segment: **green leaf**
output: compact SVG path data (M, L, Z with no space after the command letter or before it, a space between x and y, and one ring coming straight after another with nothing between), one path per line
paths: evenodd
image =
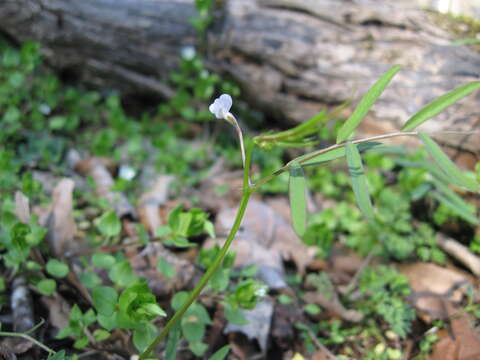
M116 284L120 286L128 286L138 281L138 279L133 272L130 264L128 260L124 260L114 265L109 272L109 276L112 281Z
M345 150L344 146L339 148L335 149L319 155L304 162L302 162L302 166L306 166L315 165L337 159L345 156ZM360 152L366 151L372 149L383 146L383 144L378 142L366 142L358 145L357 147ZM299 160L310 154L306 154L296 159Z
M213 354L209 359L210 360L224 360L230 350L230 346L229 345L225 345Z
M99 286L94 288L92 294L93 303L98 313L106 316L110 316L114 313L118 299L118 295L115 289L111 287L105 286Z
M466 96L480 88L480 81L475 81L458 87L455 89L439 97L434 100L411 117L405 124L402 128L403 131L408 131L412 130L423 123L427 120L435 116L456 102L460 99Z
M97 286L102 282L100 278L96 273L92 272L83 272L85 273L81 273L79 277L81 282L85 287L89 289L93 288Z
M109 338L110 337L110 333L108 331L101 329L96 329L93 333L93 335L96 341L99 342L103 341Z
M343 125L340 129L337 135L337 143L347 140L357 127L389 83L395 74L400 70L400 66L397 65L389 69L369 90L363 97L352 114Z
M433 192L432 197L455 212L459 216L465 220L475 225L480 225L480 221L475 215L475 214L471 212L466 203L462 204L462 205L448 197L444 195L439 193Z
M108 211L101 216L98 221L97 226L100 231L104 236L109 237L113 237L119 234L121 230L121 223L114 211Z
M100 325L109 331L113 330L117 325L117 313L115 313L109 316L105 316L101 314L97 314L97 320Z
M157 334L157 328L152 324L147 322L143 322L133 331L133 343L138 351L144 351L151 343L155 338Z
M59 278L63 278L69 273L69 269L67 265L55 259L50 259L52 260L49 260L46 266L46 268L47 272L51 275Z
M104 253L94 253L92 257L92 263L96 266L107 269L110 269L116 262L115 258L112 255Z
M450 159L432 139L427 135L421 132L418 136L424 144L427 150L437 164L449 178L452 183L458 186L462 186L466 188L471 191L478 191L478 184L472 179L465 177L462 173Z
M180 324L178 323L174 325L174 326L169 333L168 336L165 353L165 360L176 360L177 346L180 340L181 332Z
M39 281L36 286L37 291L46 296L50 296L51 295L55 292L56 288L56 283L54 280L50 279L46 279Z
M189 348L192 352L192 353L198 357L204 356L203 355L208 348L208 345L200 341L196 341L198 342L190 342L189 344Z
M297 161L292 161L289 171L289 193L291 213L292 223L293 228L296 234L300 237L304 235L306 228L307 209L306 206L306 182L304 173L302 167Z
M346 157L352 183L352 188L359 207L364 216L370 219L373 219L374 213L368 189L366 176L364 172L362 161L358 150L356 146L350 142L346 144Z
M161 257L158 260L157 265L157 269L165 278L170 279L174 277L176 273L175 267L171 264L165 259L165 258Z

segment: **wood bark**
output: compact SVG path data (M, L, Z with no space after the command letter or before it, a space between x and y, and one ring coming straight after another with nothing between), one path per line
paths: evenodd
M357 100L391 65L400 64L403 68L369 114L362 128L363 134L377 134L398 129L414 113L436 97L460 85L480 78L480 54L473 49L463 46L451 46L452 35L438 27L435 22L437 15L421 10L414 0L356 0L230 0L217 2L214 22L207 34L207 62L213 70L229 75L241 85L245 98L273 118L291 122L303 121L321 109L337 105L351 99ZM115 87L127 93L143 92L152 93L168 98L174 93L168 85L169 73L176 67L182 47L196 44L195 32L189 21L196 11L192 0L3 0L0 4L0 30L17 41L34 40L42 44L46 59L55 68L73 75L80 80L101 87ZM423 125L425 131L480 129L479 92ZM471 163L479 158L479 134L464 136L437 136L442 142L467 154Z

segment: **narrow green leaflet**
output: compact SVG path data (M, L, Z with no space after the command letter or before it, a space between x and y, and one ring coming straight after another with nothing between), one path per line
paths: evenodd
M230 347L229 345L225 345L213 354L209 359L210 360L221 360L225 359L230 349Z
M432 197L434 198L444 205L452 210L460 217L474 225L479 225L480 223L479 219L473 214L467 206L462 206L448 197L436 192L432 192Z
M345 147L341 147L319 155L302 163L302 166L306 166L315 165L337 159L345 156ZM358 150L362 152L376 147L382 145L382 143L376 142L365 142L367 143L362 143L358 145ZM311 154L308 154L296 159L299 160Z
M307 215L306 202L306 182L304 173L302 167L297 161L292 161L289 171L289 193L291 213L292 223L293 228L296 234L300 237L304 235L306 228L306 219Z
M423 123L427 120L435 116L462 98L470 94L480 88L480 81L475 81L458 87L434 100L411 117L405 124L402 129L404 131L408 131L412 130L417 127Z
M442 169L444 173L448 175L449 179L453 184L458 186L462 186L472 191L478 191L478 184L472 179L465 177L462 173L450 159L432 139L427 135L421 132L418 136L424 144L427 150L433 158L437 165Z
M351 177L353 191L360 210L368 219L373 219L374 213L368 189L366 176L364 172L362 161L356 145L349 142L346 145L346 157L349 170Z
M480 222L475 213L470 207L471 204L466 203L463 199L459 196L446 185L438 180L434 179L433 183L439 193L433 193L433 197L446 206L452 210L465 220L471 223L476 225L480 225Z
M180 324L178 322L170 331L167 339L166 348L165 360L176 360L176 356L178 344L180 340L181 332Z
M396 73L400 70L400 66L397 65L389 69L369 90L362 98L352 114L340 129L337 135L337 143L347 140L363 119L389 83Z

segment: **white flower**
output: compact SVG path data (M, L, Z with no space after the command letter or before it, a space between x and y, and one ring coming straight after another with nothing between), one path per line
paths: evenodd
M184 46L181 50L181 57L186 60L191 60L195 57L196 53L195 49L194 47L189 45L190 46Z
M215 115L217 119L224 119L228 121L230 117L234 117L229 112L232 105L232 99L230 95L226 94L222 94L219 98L215 99L215 100L209 107L209 111Z

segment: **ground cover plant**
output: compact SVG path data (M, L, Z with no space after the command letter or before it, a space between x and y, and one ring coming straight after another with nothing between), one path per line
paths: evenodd
M39 46L28 42L19 49L1 45L0 97L1 139L0 156L2 295L1 355L56 359L95 358L226 358L312 358L375 359L426 358L440 339L458 348L468 348L476 340L452 339L447 330L473 332L462 320L479 318L475 283L456 271L437 266L449 263L478 274L474 264L479 247L477 207L470 194L478 193L478 173L465 173L457 169L428 133L418 132L415 128L480 87L480 82L466 84L437 99L412 116L400 132L363 139L353 138L356 128L400 68L392 67L364 96L348 119L341 119L337 111L321 113L292 129L245 138L231 108L240 90L207 71L191 49L185 53L179 73L171 77L178 90L173 98L149 113L136 116L127 113L115 92L103 94L67 87L40 65ZM438 276L448 280L440 292L423 288L414 279L446 270ZM414 149L388 145L388 139L401 136L418 137L424 146ZM258 239L267 237L254 225L252 218L261 218L263 231L275 233L270 244ZM421 304L423 292L443 305ZM462 246L461 256L451 250L451 243ZM266 200L279 200L276 210ZM319 141L330 140L329 146L319 147ZM223 94L209 107L215 95ZM218 133L227 134L217 142ZM459 240L446 239L443 233Z

